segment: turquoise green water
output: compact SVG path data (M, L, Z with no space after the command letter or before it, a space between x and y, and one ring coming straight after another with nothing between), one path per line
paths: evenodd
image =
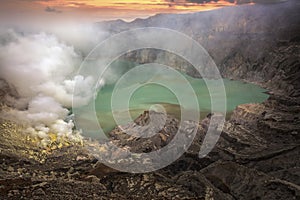
M140 85L131 96L129 100L129 110L132 118L134 119L146 110L150 109L151 105L156 104L162 105L168 114L172 114L180 118L180 108L177 97L167 88L160 85L151 83L147 84L139 83L140 77L135 75L129 76L128 85L121 86L124 88L130 87L130 83L136 83ZM230 114L237 105L248 103L257 103L262 102L268 98L266 90L258 86L252 84L244 83L240 81L235 81L224 79L223 80L226 92L227 108L227 113ZM115 84L107 84L99 91L95 102L95 106L100 125L105 132L108 132L114 128L116 124L112 115L111 106L111 99ZM211 110L211 99L205 81L202 79L196 79L184 74L182 74L189 82L195 92L199 107L201 111L199 117L204 118ZM159 76L154 77L147 77L146 79L158 80L159 79L167 79L180 90L180 95L193 97L189 90L185 89L184 83L177 79L172 79L169 74L162 72L158 72ZM118 104L125 100L120 98L113 101ZM183 108L192 111L195 109L187 106ZM127 110L119 110L119 114L121 115ZM143 76L147 76L147 73L140 75ZM118 63L118 65L124 65L124 63ZM209 82L214 80L205 80ZM129 66L125 63L127 68ZM217 84L215 87L219 87Z

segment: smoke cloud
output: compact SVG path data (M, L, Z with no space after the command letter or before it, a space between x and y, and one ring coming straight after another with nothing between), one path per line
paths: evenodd
M35 136L41 139L41 145L47 145L50 140L49 133L56 134L58 139L67 138L73 140L81 140L79 132L74 131L74 124L70 116L70 109L72 105L72 99L76 97L76 102L82 105L87 104L93 96L92 89L95 83L93 77L84 77L75 75L84 57L99 41L103 40L103 35L96 32L93 28L85 29L75 27L66 31L58 28L37 33L27 30L22 32L11 29L2 29L0 32L0 80L4 80L14 92L6 91L1 100L11 108L1 112L1 117L12 120L17 120L28 127L24 132ZM75 95L73 91L76 82L80 87ZM0 90L8 90L7 84L0 84L7 87ZM73 32L75 30L82 30L81 32L77 31ZM94 39L83 39L90 37Z

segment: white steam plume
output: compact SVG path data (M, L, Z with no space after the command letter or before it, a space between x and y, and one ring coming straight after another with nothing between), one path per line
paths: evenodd
M80 49L83 43L82 41L75 42L77 36L72 37L66 42L62 42L62 36L58 37L53 34L45 33L30 33L22 34L12 30L7 30L0 33L0 78L5 80L8 84L16 89L19 97L13 98L7 95L4 97L7 104L12 106L12 109L1 113L2 117L13 119L28 125L27 132L36 136L42 140L42 144L45 145L50 141L49 133L57 134L58 138L68 138L73 140L80 139L79 134L73 131L74 125L72 120L67 121L69 112L68 108L72 107L73 89L76 81L82 89L73 97L82 104L86 104L93 95L92 88L94 81L91 77L76 76L76 72L82 61L82 55L85 55L90 47L86 46ZM70 45L74 41L76 49Z

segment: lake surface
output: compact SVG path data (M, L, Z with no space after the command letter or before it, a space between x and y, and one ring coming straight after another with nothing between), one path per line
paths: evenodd
M122 98L114 99L115 105L121 105L124 101L128 101L128 107L123 109L119 109L117 114L122 116L128 109L133 120L145 111L150 109L152 105L157 104L161 105L167 113L180 118L181 108L177 98L173 91L172 91L166 87L155 83L161 80L166 80L174 86L180 91L180 95L193 98L195 96L198 101L198 105L201 111L199 116L202 120L211 110L211 98L204 79L193 78L185 74L180 73L185 79L185 80L170 76L170 73L166 70L156 71L154 76L152 72L145 70L142 71L146 73L138 74L134 73L127 75L125 82L123 80L122 84L115 88L116 84L111 83L107 84L99 90L95 103L95 106L99 122L102 128L106 133L112 130L116 125L114 118L113 118L111 106L113 90L125 92L128 88L132 87L136 88L128 100ZM227 114L230 114L238 105L248 103L258 103L262 102L268 98L268 96L265 89L255 85L242 82L223 79L226 95ZM194 93L187 89L184 82L186 80L193 87ZM192 107L186 106L183 108L190 111L197 110ZM126 123L131 120L127 119L122 123ZM212 87L220 87L218 84ZM125 62L127 69L130 68ZM115 65L120 65L120 63L115 63ZM114 77L115 79L119 79L119 77ZM213 80L205 80L209 81L213 82Z

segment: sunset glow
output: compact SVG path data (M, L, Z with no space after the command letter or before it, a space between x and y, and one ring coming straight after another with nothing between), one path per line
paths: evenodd
M214 9L219 7L235 5L235 3L231 3L223 0L219 1L213 1L206 3L193 3L192 1L180 0L81 0L77 1L59 0L55 0L51 1L38 1L38 3L47 6L62 8L77 8L94 10L113 10L122 12L127 11L129 15L132 11L136 12L139 11L142 15L143 12L150 13L158 13L190 12L205 10L209 10Z
M55 21L63 19L64 20L75 20L93 22L116 19L121 19L129 21L139 18L145 18L160 13L181 13L196 12L216 9L227 6L233 6L245 0L76 0L11 0L7 1L1 2L0 13L0 18L12 21L13 20L28 20L32 21L37 20L46 20ZM245 1L249 4L249 0Z
M72 1L64 0L55 0L51 1L38 1L36 2L45 6L60 7L83 8L105 9L128 10L136 10L145 11L149 10L154 11L177 12L184 11L198 11L217 8L219 7L226 6L235 5L235 3L231 3L227 1L212 1L208 3L194 3L183 0L177 0L172 1L162 0L87 0Z

